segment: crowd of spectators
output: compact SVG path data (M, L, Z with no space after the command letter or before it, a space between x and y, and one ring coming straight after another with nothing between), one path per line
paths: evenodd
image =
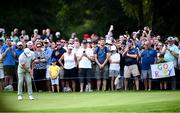
M144 29L133 32L130 34L127 33L119 35L119 37L114 37L112 32L113 28L112 24L108 33L103 37L99 36L96 34L85 34L83 38L78 38L74 32L69 39L62 38L60 32L52 34L50 28L43 29L41 34L38 29L34 29L32 36L27 34L25 30L20 31L16 28L8 35L5 31L1 29L0 44L0 90L3 90L10 86L16 90L17 83L19 79L17 68L18 70L19 57L23 52L25 48L29 48L33 61L32 65L31 65L34 84L33 89L39 92L44 91L54 92L69 91L76 92L74 91L84 92L101 91L122 89L126 91L133 87L136 90L146 90L150 91L154 88L163 90L170 89L175 90L179 81L177 73L178 73L180 66L180 57L179 53L180 47L180 43L177 37L170 36L163 39L160 35L151 35L151 29L148 27L144 27ZM153 81L151 71L151 65L171 61L172 61L174 65L176 75L172 77L157 79ZM27 82L21 84L27 85Z

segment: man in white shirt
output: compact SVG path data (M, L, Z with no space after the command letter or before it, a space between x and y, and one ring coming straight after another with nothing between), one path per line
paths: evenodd
M94 58L93 54L93 50L91 48L87 48L87 40L83 40L82 43L82 48L80 48L77 52L77 58L79 62L78 61L79 66L79 70L80 84L80 92L83 92L85 79L86 78L88 85L88 89L85 90L89 91L93 91L91 89L91 78L90 80L92 73L92 65L91 60L92 62Z

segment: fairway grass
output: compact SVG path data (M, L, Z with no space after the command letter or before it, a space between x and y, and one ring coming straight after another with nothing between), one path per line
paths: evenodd
M99 112L180 112L180 91L154 91L148 92L142 91L136 92L138 91L131 91L125 92L120 91L122 92L103 92L81 93L34 93L34 96L36 99L32 101L28 99L28 95L24 93L23 100L24 101L18 101L17 98L16 92L4 92L0 93L1 99L1 106L6 107L6 109L1 109L1 110L14 112L12 111L21 112L44 112L42 113L49 112L82 112L82 113L86 112L90 112L94 113Z

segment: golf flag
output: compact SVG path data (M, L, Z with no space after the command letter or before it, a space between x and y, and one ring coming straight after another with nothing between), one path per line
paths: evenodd
M167 63L163 63L155 64L151 65L151 68L152 78L155 79L168 77L175 76L175 73L174 66L173 62L165 62Z

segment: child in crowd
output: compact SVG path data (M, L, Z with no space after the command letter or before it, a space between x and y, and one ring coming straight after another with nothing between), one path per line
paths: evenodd
M56 59L54 58L52 58L51 62L52 66L51 64L48 69L50 73L50 76L52 88L52 92L54 92L55 88L55 84L57 87L57 91L58 93L60 89L59 88L59 77L60 67L56 65Z
M160 78L160 89L163 90L163 86L165 91L167 88L167 78ZM164 63L165 62L164 58L164 54L159 54L159 58L158 63Z
M117 50L115 46L111 46L111 53L109 61L110 62L109 73L109 77L111 77L111 90L113 91L115 89L114 86L114 82L116 77L120 76L120 55L121 54L117 53Z

